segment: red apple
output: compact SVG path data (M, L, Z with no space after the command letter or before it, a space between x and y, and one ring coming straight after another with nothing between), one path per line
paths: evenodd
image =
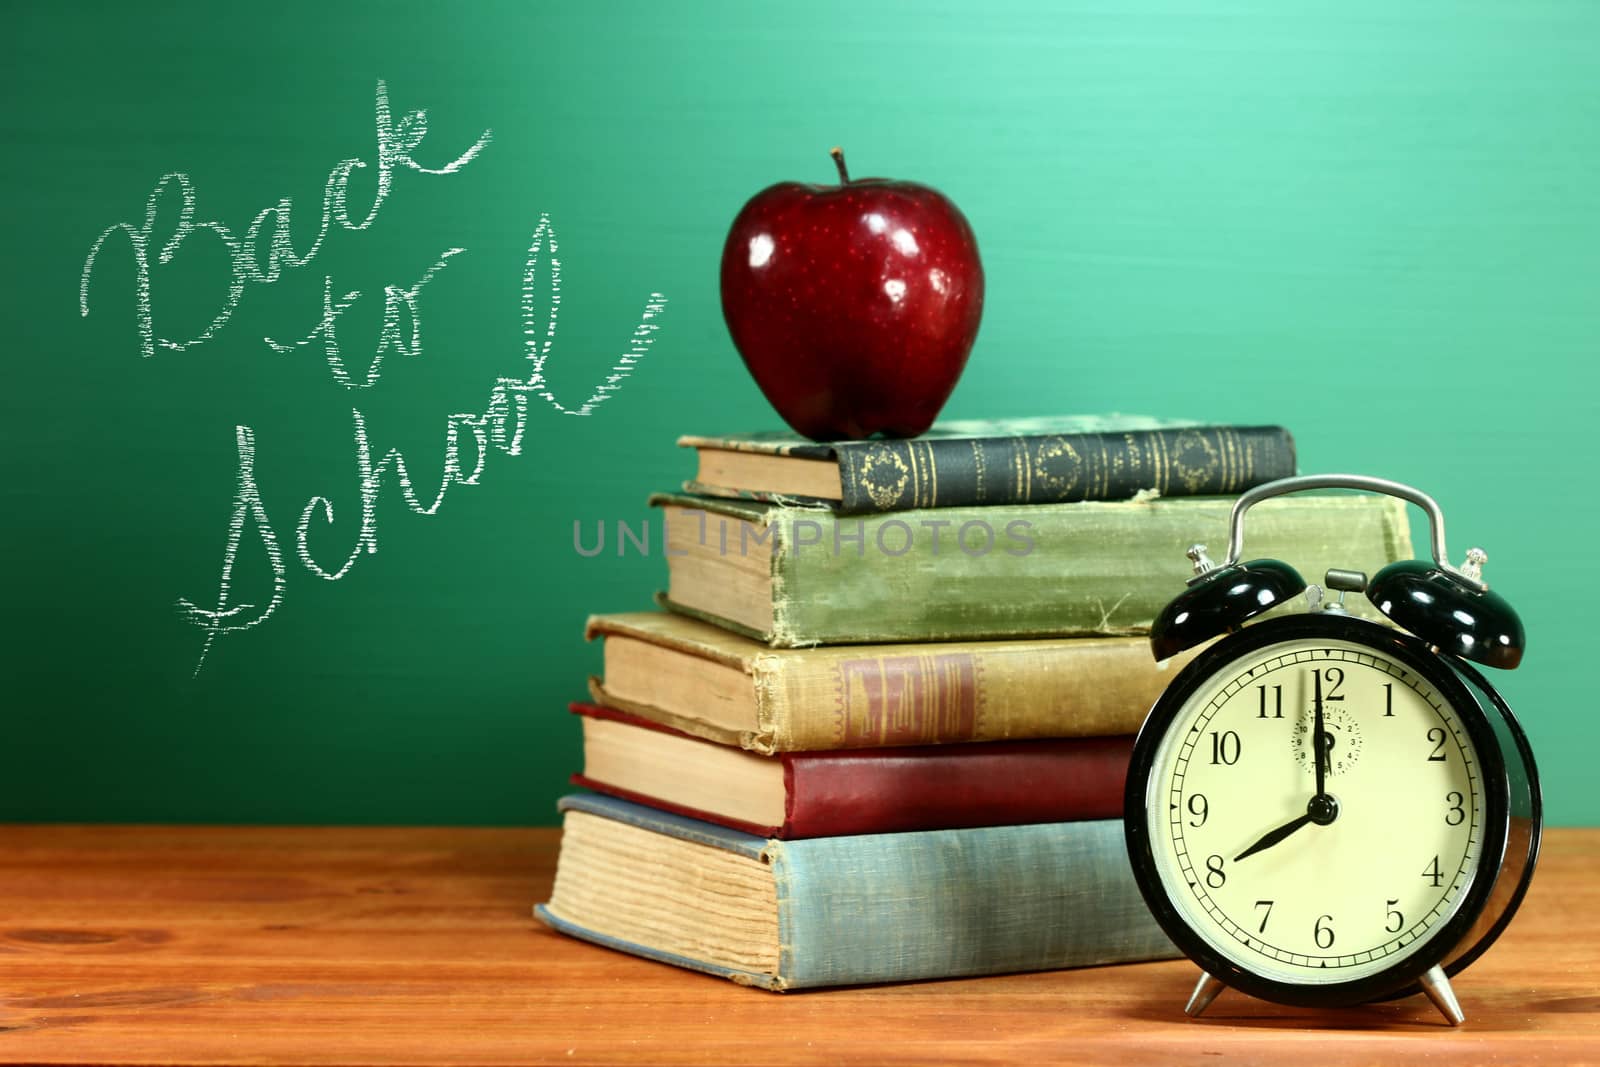
M972 229L957 207L937 190L913 182L873 178L851 180L836 147L839 186L786 182L770 186L749 200L731 225L721 261L721 299L731 338L765 396L793 429L816 440L864 438L878 432L897 437L914 436L928 429L953 390L967 360L981 317L985 281Z

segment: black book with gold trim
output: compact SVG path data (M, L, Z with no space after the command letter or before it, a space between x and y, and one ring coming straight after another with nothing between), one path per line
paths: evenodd
M1146 491L1165 496L1231 495L1295 473L1294 441L1286 429L1275 426L1221 426L1142 417L1112 415L940 423L918 438L815 442L776 432L718 437L683 436L678 444L698 450L700 470L684 489L695 494L775 502L824 504L845 515L909 509L1122 500Z

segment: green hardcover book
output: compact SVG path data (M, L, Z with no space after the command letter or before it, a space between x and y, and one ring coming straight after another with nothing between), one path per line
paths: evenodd
M1184 549L1195 542L1209 543L1220 559L1227 537L1232 498L1200 497L1004 507L922 509L855 518L823 509L666 494L651 499L665 514L669 584L662 605L783 647L849 643L1141 634L1192 574ZM1374 573L1389 561L1412 556L1404 502L1381 496L1301 495L1268 500L1251 510L1245 558L1282 558L1316 583L1330 566ZM1350 603L1351 612L1378 618L1359 596Z
M784 433L681 437L678 445L697 449L700 470L684 488L690 493L778 502L823 503L846 515L908 509L1125 499L1147 489L1165 496L1228 495L1295 473L1295 444L1286 429L1276 426L1215 426L1180 420L1114 415L942 422L916 438L815 442Z
M534 913L556 930L612 948L762 988L780 990L1030 971L1176 957L1177 951L1152 919L1132 877L1120 819L775 841L605 796L569 796L562 801L564 828L552 898Z

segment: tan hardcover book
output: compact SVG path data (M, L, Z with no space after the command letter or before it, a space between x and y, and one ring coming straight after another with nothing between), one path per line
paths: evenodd
M604 677L590 680L594 701L702 737L764 753L1017 739L1134 734L1152 703L1192 653L1161 664L1153 660L1147 638L1091 638L840 646L780 650L691 617L666 613L596 615L588 621L587 636L604 638Z

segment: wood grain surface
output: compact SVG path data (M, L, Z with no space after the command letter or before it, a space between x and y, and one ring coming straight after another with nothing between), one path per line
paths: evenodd
M1193 1062L1354 1064L1422 1061L1571 1064L1600 1059L1600 830L1555 830L1525 909L1496 948L1455 982L1469 1022L1452 1031L1422 998L1332 1013L1282 1008L1225 992L1202 1021L1187 1021L1179 1011L1196 975L1186 961L777 996L563 939L530 919L529 907L548 892L558 844L555 830L0 826L0 1061L42 1063L388 1064L609 1063Z

